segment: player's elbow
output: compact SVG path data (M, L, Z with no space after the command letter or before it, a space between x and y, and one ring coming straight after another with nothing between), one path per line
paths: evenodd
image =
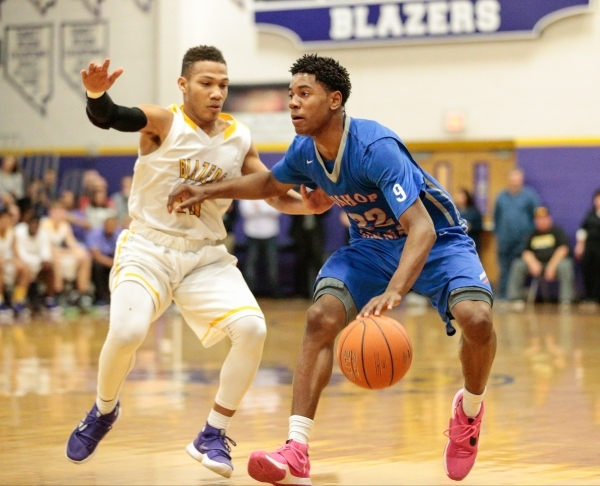
M425 220L418 223L418 227L416 228L419 235L419 241L425 246L433 247L434 244L437 238L437 234L434 226L432 221Z

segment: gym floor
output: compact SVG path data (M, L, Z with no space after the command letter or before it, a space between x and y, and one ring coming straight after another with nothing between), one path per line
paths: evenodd
M226 341L205 350L177 312L170 312L152 326L122 395L123 415L90 462L78 466L67 461L64 454L66 439L94 401L98 356L108 327L107 317L74 315L54 322L45 317L0 326L0 485L100 485L143 484L147 485L256 484L246 473L247 458L254 449L274 450L286 440L293 370L308 300L261 300L269 329L261 370L227 433L238 443L232 454L236 470L231 479L220 478L190 458L184 449L202 427L216 393L220 366L228 349ZM540 305L522 312L495 312L495 325L498 338L498 352L488 389L478 462L463 484L599 484L600 398L600 314L560 309L552 305ZM432 308L405 306L389 314L405 325L414 345L413 365L404 379L394 387L379 392L361 389L346 380L335 365L333 378L320 403L310 446L313 485L340 485L452 484L443 471L442 456L452 397L462 384L457 351L459 337L446 338L443 324Z

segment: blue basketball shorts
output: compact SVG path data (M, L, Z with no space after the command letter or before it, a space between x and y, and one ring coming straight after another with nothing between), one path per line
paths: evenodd
M435 243L418 278L414 284L412 290L429 298L430 302L437 310L442 320L446 323L447 332L450 336L455 332L450 322L453 318L448 305L450 294L457 289L470 288L482 289L492 297L492 290L488 279L472 241L460 228L449 228L448 230L439 232ZM329 277L342 281L350 293L359 312L372 298L385 292L390 280L397 269L406 239L397 240L354 239L349 246L340 248L329 258L320 271L317 280Z

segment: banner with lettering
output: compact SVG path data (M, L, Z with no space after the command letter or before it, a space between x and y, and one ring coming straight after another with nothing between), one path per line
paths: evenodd
M5 27L5 49L4 76L29 103L42 115L46 115L46 106L53 93L53 72L54 26L50 24L40 24L38 25L9 25Z
M329 48L368 45L508 39L537 37L546 26L562 18L592 10L592 0L394 0L254 0L255 21L259 29L274 31L289 37L299 45Z
M108 55L108 25L106 21L92 22L81 21L83 22L62 22L60 28L60 69L61 75L76 92L83 96L84 92L81 81L81 70L86 69L91 61L102 62Z

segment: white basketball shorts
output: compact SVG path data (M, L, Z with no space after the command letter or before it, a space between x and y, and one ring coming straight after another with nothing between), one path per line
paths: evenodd
M146 288L154 301L155 309L153 321L160 317L174 300L188 325L192 328L205 347L211 346L227 335L220 329L243 316L250 315L264 318L263 314L237 266L237 259L226 251L224 245L214 246L213 241L197 242L184 241L187 252L177 248L182 239L160 233L160 241L168 243L171 237L174 243L167 246L153 242L148 236L153 236L154 231L146 231L144 236L130 230L125 230L119 235L110 281L111 292L122 282L128 280L138 282Z

